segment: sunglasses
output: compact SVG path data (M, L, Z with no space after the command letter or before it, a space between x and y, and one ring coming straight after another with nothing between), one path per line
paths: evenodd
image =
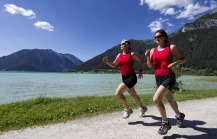
M156 38L154 39L162 37L164 35L160 35L158 36L153 37Z
M120 45L126 45L128 43L123 43Z

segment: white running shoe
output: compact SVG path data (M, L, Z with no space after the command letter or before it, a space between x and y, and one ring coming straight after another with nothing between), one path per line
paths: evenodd
M131 113L132 115L133 111L130 107L126 109L124 109L124 113L122 117L123 119L127 119L130 115Z
M139 117L144 117L145 112L147 111L147 107L143 106L144 107L140 108L140 112Z

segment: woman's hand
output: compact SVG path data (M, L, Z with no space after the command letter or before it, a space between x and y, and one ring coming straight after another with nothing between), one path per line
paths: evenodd
M104 56L102 60L103 60L104 63L108 63L109 61L107 57L108 56Z
M141 71L138 72L138 77L139 79L143 78L143 72Z
M151 50L147 49L144 55L147 57L150 57L150 51Z
M144 55L145 55L147 60L146 61L147 66L150 68L152 67L152 64L151 59L154 49L153 47L151 50L147 49Z
M175 68L176 64L174 63L172 63L167 66L167 67L171 69Z

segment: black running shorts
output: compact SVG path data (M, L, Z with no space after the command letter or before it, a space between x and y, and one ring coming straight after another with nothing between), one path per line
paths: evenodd
M156 83L158 88L160 85L161 85L165 87L165 88L170 87L168 88L171 92L172 90L175 85L176 80L175 75L173 72L168 75L164 76L159 76L155 75Z
M128 75L122 75L122 80L125 85L130 89L131 88L137 83L137 77L135 73L134 74Z

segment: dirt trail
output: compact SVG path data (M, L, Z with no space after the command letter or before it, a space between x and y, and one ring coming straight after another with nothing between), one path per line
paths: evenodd
M178 102L179 108L181 112L185 113L185 119L183 128L177 128L175 124L176 124L176 120L174 116L174 112L169 105L165 105L167 112L168 118L172 126L171 131L170 129L166 135L159 135L157 132L160 126L161 122L161 118L155 106L149 106L145 117L141 118L139 116L139 109L133 109L133 114L127 119L122 119L121 117L124 111L106 114L84 119L72 121L66 123L62 123L53 125L49 125L41 127L29 128L23 130L17 131L11 131L4 133L0 135L0 139L122 139L120 138L129 139L172 139L176 138L193 139L217 139L217 97L213 98L198 100L194 100L182 102Z

